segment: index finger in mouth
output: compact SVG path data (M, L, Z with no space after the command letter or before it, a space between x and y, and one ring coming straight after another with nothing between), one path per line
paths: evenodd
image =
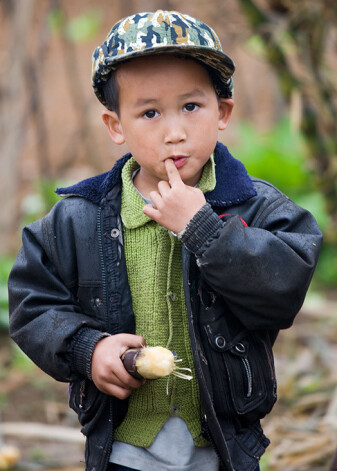
M164 162L170 185L171 184L177 183L182 181L180 174L174 163L173 158L169 158L164 161Z

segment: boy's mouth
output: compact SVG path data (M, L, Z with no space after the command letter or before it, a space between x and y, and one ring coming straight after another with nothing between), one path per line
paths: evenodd
M186 156L171 156L170 158L172 159L177 169L181 167L185 164L188 159L188 157Z

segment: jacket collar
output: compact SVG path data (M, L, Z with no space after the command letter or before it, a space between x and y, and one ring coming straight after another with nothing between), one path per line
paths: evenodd
M230 154L226 146L218 142L215 149L215 159L216 185L215 189L205 194L206 200L213 206L221 207L226 206L230 206L241 203L256 195L256 191L251 180L248 175L244 165ZM66 188L57 188L56 193L60 196L81 196L96 204L100 204L101 200L106 197L109 192L117 183L121 181L121 174L124 164L131 156L131 154L127 154L119 159L111 170L105 173L87 179Z

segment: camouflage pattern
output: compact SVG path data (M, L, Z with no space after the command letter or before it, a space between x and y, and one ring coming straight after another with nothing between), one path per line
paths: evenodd
M141 55L164 53L170 53L188 55L214 70L216 92L221 96L232 97L233 87L232 75L235 69L233 61L223 53L220 41L214 30L204 23L188 15L173 11L159 10L153 13L149 12L139 13L123 19L114 25L102 45L96 48L93 54L92 75L92 85L95 93L99 100L105 105L104 97L101 92L102 83L108 80L111 71L116 69L122 62Z

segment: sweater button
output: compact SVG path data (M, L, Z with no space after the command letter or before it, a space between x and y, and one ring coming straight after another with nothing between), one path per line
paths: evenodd
M176 297L175 293L171 293L170 292L169 297L171 301L176 301L177 297Z
M176 415L179 411L179 407L176 405L174 405L171 410L171 414L174 415Z

